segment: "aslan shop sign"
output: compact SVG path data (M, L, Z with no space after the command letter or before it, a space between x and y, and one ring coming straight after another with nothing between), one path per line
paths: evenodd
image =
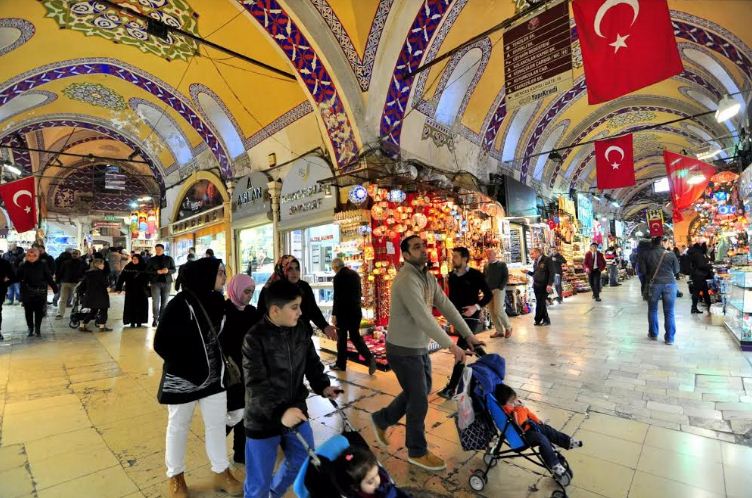
M233 217L236 219L266 213L270 213L270 202L267 194L269 180L266 175L260 172L255 172L240 179L236 185L233 195L233 205L232 203Z

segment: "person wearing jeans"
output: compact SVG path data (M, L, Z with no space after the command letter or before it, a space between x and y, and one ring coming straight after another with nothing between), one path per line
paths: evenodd
M387 358L403 391L388 406L372 414L371 421L376 440L383 446L388 446L387 429L397 423L403 416L407 416L406 443L408 450L408 462L426 470L436 471L446 469L446 462L428 450L425 435L425 419L428 408L428 395L431 389L431 364L428 354L429 340L433 339L443 348L447 348L454 356L454 363L462 363L465 358L465 351L456 345L440 326L432 314L432 307L436 307L455 328L459 335L465 339L471 350L482 344L473 334L455 307L444 293L433 274L427 269L428 255L424 241L418 235L412 235L401 241L400 247L405 263L393 281L386 349Z
M555 276L554 279L554 287L558 295L557 302L561 304L563 301L563 268L568 262L560 252L558 248L556 248L553 255L550 257L553 264Z
M665 249L662 245L667 242L660 237L654 237L651 248L641 251L639 255L639 264L645 271L646 285L650 290L650 295L648 299L648 321L649 325L648 338L652 340L657 340L659 327L658 316L658 301L663 300L664 324L665 333L664 341L668 346L674 343L676 330L674 309L677 289L676 276L680 271L679 262L674 253Z
M590 247L590 251L586 253L583 266L586 273L588 274L589 284L592 290L593 297L597 302L601 302L600 293L602 284L601 273L606 267L606 262L604 256L598 249L598 245L594 242Z
M164 253L164 246L158 243L155 247L155 256L151 257L147 264L147 271L150 275L150 279L153 317L152 326L156 327L161 315L165 308L169 297L172 280L172 274L176 272L176 267L172 258Z

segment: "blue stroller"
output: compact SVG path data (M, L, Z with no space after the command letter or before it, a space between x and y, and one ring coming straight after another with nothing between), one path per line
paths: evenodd
M292 429L308 454L308 458L301 467L293 486L296 496L300 498L315 498L319 497L334 498L348 498L348 494L342 490L335 477L333 462L346 450L351 446L360 446L368 449L368 444L362 436L353 427L335 400L329 400L343 419L343 434L332 437L314 451L296 429ZM386 495L389 498L397 498L410 497L407 494L397 489L393 482L384 469L380 465L380 475L384 484L388 480L388 491Z
M490 470L502 459L523 458L550 472L560 489L555 490L552 494L552 498L563 498L567 496L565 487L570 484L573 474L566 459L558 450L554 452L566 471L563 475L557 475L546 465L537 448L529 445L523 437L524 432L512 415L506 414L494 395L495 387L503 381L505 370L504 359L495 353L481 356L471 367L473 374L470 387L471 398L476 409L476 416L481 424L486 423L489 433L494 435L486 441L484 459L485 469L475 469L469 478L469 484L472 489L479 492L484 489L488 481L487 477ZM509 449L504 449L505 444Z

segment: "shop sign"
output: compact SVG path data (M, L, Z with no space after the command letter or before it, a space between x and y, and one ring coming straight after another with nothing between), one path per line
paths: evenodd
M117 229L122 227L123 223L106 221L94 221L93 226L95 228L113 228Z
M509 29L503 34L504 56L504 76L507 93L506 98L508 112L551 95L560 93L572 87L572 62L570 24L568 2L563 1L537 15L525 18Z
M255 172L241 178L236 185L233 194L232 211L234 220L250 216L266 213L270 213L271 205L268 193L268 186L269 178L263 173L259 172Z
M589 196L582 194L577 194L577 217L579 221L584 235L591 235L593 226L593 210L592 201Z
M284 222L329 211L333 211L336 205L336 196L334 191L330 197L326 197L324 185L318 181L332 177L331 167L323 159L316 157L306 157L295 162L283 181L281 192L281 205L280 220Z
M176 221L184 219L216 207L223 205L223 198L217 186L209 180L200 180L190 188L181 201L180 208Z

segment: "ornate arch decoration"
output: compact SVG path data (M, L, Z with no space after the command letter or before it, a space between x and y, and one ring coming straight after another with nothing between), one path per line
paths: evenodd
M220 178L215 174L208 171L199 170L191 174L183 183L178 193L169 221L170 223L174 222L177 218L181 208L180 200L184 198L195 183L202 180L206 180L213 184L222 197L224 203L228 203L231 201L226 188L221 178Z
M382 140L398 149L400 145L402 125L407 109L412 87L415 82L415 78L405 76L406 73L417 68L426 56L434 34L443 20L454 0L424 0L420 6L403 45L394 68L387 94L380 122L380 136ZM459 10L452 9L453 12L459 14ZM453 23L447 21L446 26Z
M236 0L242 8L246 10L271 37L291 62L314 102L316 103L334 153L336 165L340 168L350 169L356 166L355 162L358 154L358 147L353 128L343 102L332 77L312 45L295 22L277 0Z
M15 127L5 131L0 137L0 145L9 143L8 139L17 135L52 127L72 127L89 129L110 137L125 144L144 158L159 184L161 189L164 190L164 178L159 163L152 158L136 138L111 129L109 123L89 116L74 114L70 114L52 118L43 117L21 123Z
M190 85L189 90L192 100L206 122L213 126L214 131L224 142L226 150L230 151L231 147L228 144L228 140L222 133L218 126L199 102L199 94L205 94L213 101L224 114L233 128L239 139L242 147L245 148L244 137L240 126L232 113L220 97L212 90L208 87L200 83L194 83ZM238 157L242 152L239 154L232 154L234 158Z
M0 57L14 50L29 41L35 35L35 28L33 24L27 20L18 18L4 18L0 20L0 30L16 30L20 33L15 40L4 46L0 47Z
M117 77L150 93L174 109L198 133L211 149L219 164L223 175L228 178L232 177L231 164L221 143L211 130L189 105L189 101L168 84L141 70L115 59L105 58L93 58L64 61L39 67L5 82L0 90L0 106L24 93L48 82L64 78L92 74L105 74Z
M91 191L91 181L93 176L104 172L107 165L103 163L90 164L83 162L78 162L51 183L47 197L47 208L52 210L61 209L70 209L74 207L75 197L75 191ZM154 195L154 184L150 185L147 179L131 174L127 165L115 163L124 169L124 174L126 178L125 190L116 192L97 192L94 198L95 209L103 211L126 211L130 209L129 204L135 194L144 191Z
M129 107L160 137L178 165L183 165L189 163L193 157L192 148L189 140L185 135L177 122L167 113L150 101L135 97L131 97L128 101ZM139 110L140 106L144 107L159 114L156 124ZM163 133L164 129L157 129L157 124L167 126L171 132L168 136ZM171 143L172 139L179 143ZM183 157L186 153L188 157Z
M484 121L482 129L483 138L481 147L484 152L492 151L501 125L507 113L506 102L505 86L502 87L491 108L496 110L489 114Z

